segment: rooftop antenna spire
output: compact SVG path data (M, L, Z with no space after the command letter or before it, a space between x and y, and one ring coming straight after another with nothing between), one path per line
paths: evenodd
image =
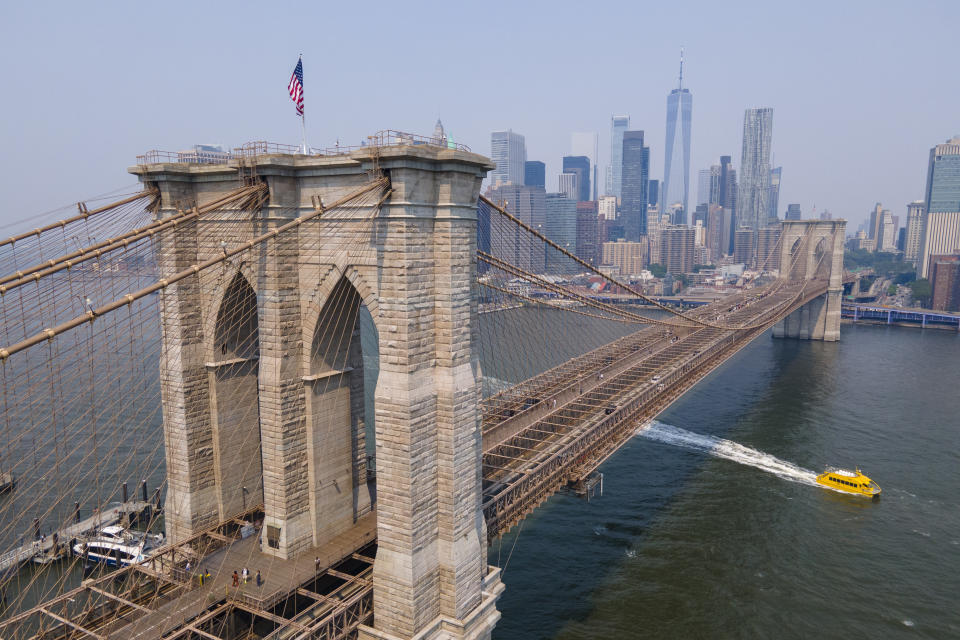
M680 68L678 88L682 90L683 67L684 56L684 52L683 47L681 47L680 56Z

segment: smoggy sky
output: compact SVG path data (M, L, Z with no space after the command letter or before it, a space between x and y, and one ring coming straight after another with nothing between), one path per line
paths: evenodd
M666 95L676 86L680 46L686 50L684 84L694 93L690 201L696 201L696 172L728 153L739 170L743 113L746 107L774 107L773 147L776 164L784 166L779 210L796 201L807 218L814 206L859 224L878 200L904 220L907 202L922 197L929 149L960 131L960 2L835 2L515 2L315 2L311 3L183 2L27 2L6 4L0 24L3 76L0 224L4 232L28 224L31 216L135 182L125 171L147 149L178 150L200 142L237 146L252 139L299 144L301 127L285 88L299 53L303 52L308 142L315 147L357 143L368 134L387 128L430 134L438 114L453 138L489 155L490 131L509 128L526 136L528 158L547 162L547 190L555 189L562 155L569 153L571 131L600 132L601 183L608 152L610 114L630 114L631 128L644 130L651 149L651 178L663 177Z

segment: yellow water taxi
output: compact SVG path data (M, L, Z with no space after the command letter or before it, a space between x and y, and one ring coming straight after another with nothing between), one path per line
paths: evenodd
M858 469L852 471L841 469L829 468L816 478L817 483L835 490L876 498L881 494L881 488Z

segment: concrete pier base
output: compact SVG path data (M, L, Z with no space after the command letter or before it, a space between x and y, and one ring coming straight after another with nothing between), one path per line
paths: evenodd
M831 291L826 294L807 303L776 324L773 329L773 338L789 338L805 340L838 341L840 332L841 302L841 291Z

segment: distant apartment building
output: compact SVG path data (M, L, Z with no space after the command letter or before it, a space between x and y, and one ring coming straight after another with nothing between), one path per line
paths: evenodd
M598 203L595 201L577 202L577 221L576 254L579 258L592 265L597 264L599 222L598 217Z
M925 209L926 217L921 244L918 273L919 278L928 277L931 255L947 255L960 253L960 136L956 136L945 143L937 145L930 151L925 199Z
M607 168L606 189L605 195L611 195L621 199L622 173L623 133L629 129L630 116L611 116L610 150L610 164Z
M543 273L545 268L545 252L543 243L530 241L528 233L515 225L501 225L489 230L489 250L491 254L522 269L536 273ZM492 201L502 206L513 215L532 228L545 232L546 216L546 194L542 188L519 185L502 185L488 189L487 197Z
M575 200L579 201L591 201L591 190L590 159L586 156L564 156L562 160L562 172L576 174L577 180Z
M541 161L525 161L524 184L526 186L538 187L545 189L545 163Z
M232 158L231 151L224 149L221 145L201 144L197 144L191 149L177 152L178 163L217 164L225 163Z
M592 189L582 201L597 200L599 187L598 180L598 134L595 132L576 132L571 134L571 156L584 156L588 158L589 164L591 170L589 183Z
M778 225L765 228L758 231L757 236L756 261L757 268L764 271L778 270L780 268L779 259L779 248L778 243L782 228Z
M546 193L545 198L546 221L543 226L543 234L567 252L576 254L577 238L577 201L562 193ZM552 247L546 247L546 272L553 274L568 274L575 273L580 270L575 262Z
M649 147L644 145L644 131L624 131L623 136L621 199L621 213L625 236L628 241L639 241L641 236L646 234L647 210L647 194L649 166Z
M616 267L620 274L627 276L635 276L640 274L646 266L647 246L646 242L631 242L621 239L615 242L603 242L601 264Z
M526 165L527 160L524 136L508 130L491 133L491 158L497 166L490 174L491 185L496 186L505 184L524 185Z
M907 205L907 217L905 229L904 244L903 248L904 254L904 259L916 265L920 256L920 252L923 235L923 229L925 202L921 200L917 200Z
M755 240L757 236L753 229L748 228L735 230L734 259L735 263L742 263L748 267L752 267L754 263L755 251Z
M603 215L607 221L616 221L618 216L617 209L617 198L614 196L602 196L598 201L598 215Z
M930 257L930 280L932 288L931 306L932 310L951 312L960 311L960 255L938 255Z
M660 231L660 239L661 263L666 267L667 273L678 275L692 271L696 255L695 229L684 226L667 226Z
M577 174L564 172L558 176L558 192L564 194L564 196L573 201L576 202L578 198L578 187Z

